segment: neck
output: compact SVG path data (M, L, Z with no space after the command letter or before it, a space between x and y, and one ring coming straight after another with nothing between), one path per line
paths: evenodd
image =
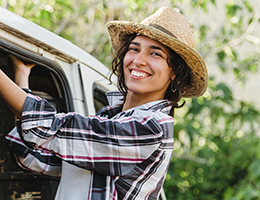
M123 111L145 104L154 101L158 100L162 100L163 99L163 95L159 97L160 96L156 96L147 94L139 94L133 93L130 91L128 91L125 102L123 106L122 112Z

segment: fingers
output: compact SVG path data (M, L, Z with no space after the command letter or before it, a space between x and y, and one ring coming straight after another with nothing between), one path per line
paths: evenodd
M25 65L27 66L26 67L30 68L30 69L34 67L35 65L36 64L29 63Z
M9 56L15 68L16 67L20 65L24 65L23 62L16 57L11 54L9 54Z
M14 69L14 80L16 84L22 88L29 88L29 77L31 70L35 65L36 64L28 63L25 64L24 62L13 55L9 54L9 56L12 62Z
M11 54L9 54L9 56L14 66L14 67L18 68L16 67L26 67L30 69L34 67L36 65L32 63L24 63L24 62L13 55Z

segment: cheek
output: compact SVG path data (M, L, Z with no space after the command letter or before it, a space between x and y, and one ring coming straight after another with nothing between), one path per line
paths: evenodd
M124 68L128 66L133 60L133 56L131 56L131 55L128 51L128 54L127 52L123 60L123 62Z
M158 63L157 60L153 60L151 63L151 66L153 66L152 69L153 67L153 71L157 72L159 74L164 77L166 77L170 79L170 77L171 77L173 73L172 68L171 69L166 61L161 61L161 59Z
M159 70L161 70L160 72L162 80L164 80L167 84L173 80L172 77L173 72L171 68L168 67L168 65L165 65L165 67Z

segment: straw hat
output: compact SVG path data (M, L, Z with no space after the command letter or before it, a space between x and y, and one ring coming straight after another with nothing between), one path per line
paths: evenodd
M107 23L106 26L108 30L113 48L116 49L117 45L121 43L122 36L129 34L137 33L146 36L159 42L170 48L180 55L191 69L191 84L184 88L183 97L196 97L201 96L205 92L207 87L208 77L206 65L203 59L195 49L195 42L194 35L191 23L188 19L178 12L168 7L161 7L157 12L145 19L140 23L121 21L112 21Z

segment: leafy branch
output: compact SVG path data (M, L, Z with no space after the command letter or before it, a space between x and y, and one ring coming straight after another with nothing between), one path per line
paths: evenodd
M227 43L213 49L208 52L207 55L214 55L228 48L228 47L230 48L238 45L244 41L247 40L256 44L260 44L260 39L257 38L252 35L253 32L256 26L258 21L260 18L260 11L259 13L260 7L260 1L257 7L255 15L254 15L253 19L249 25L247 29L243 34L232 40Z
M198 157L194 157L186 155L180 155L176 153L172 153L172 156L179 159L185 160L194 161L201 164L207 164L208 162L208 160Z

